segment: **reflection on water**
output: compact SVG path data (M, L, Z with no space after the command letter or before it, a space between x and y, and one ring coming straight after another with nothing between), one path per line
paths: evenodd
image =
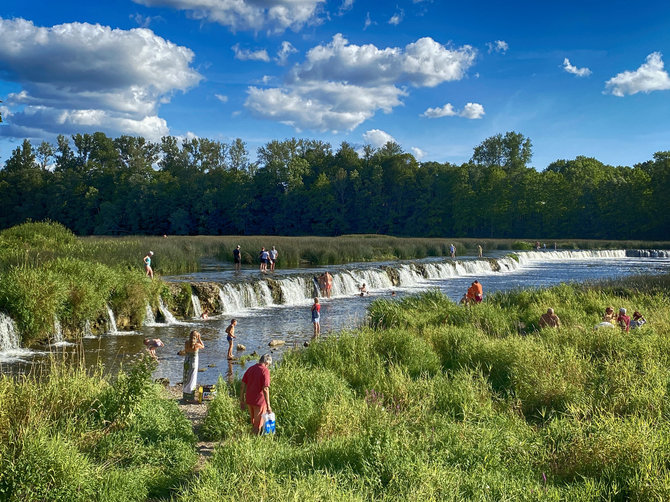
M92 367L102 364L107 372L113 372L141 356L144 352L143 337L160 338L166 346L158 349L159 365L154 377L167 378L173 383L182 381L183 358L176 353L182 349L190 330L196 329L201 332L205 347L200 354L199 383L215 383L220 375L230 382L243 369L242 365L227 360L227 343L224 331L233 315L237 320L236 342L247 346L244 352L234 351L237 357L255 352L259 355L269 351L277 356L286 350L302 346L312 335L310 301L300 305L286 306L271 305L228 314L224 316L212 316L208 320L184 322L173 325L149 325L134 333L119 332L91 338L84 338L77 346L60 348L61 351L82 351L86 366ZM431 288L438 288L455 301L459 299L476 276L483 284L485 295L493 291L548 286L564 282L623 277L627 275L670 271L670 260L645 258L609 258L603 259L537 261L525 264L523 268L511 272L470 275L445 279L426 279L409 288L391 288L397 292L397 298ZM351 295L322 300L321 321L322 337L330 332L352 329L365 323L367 305L377 297L390 297L391 289L372 290L370 296ZM46 354L32 353L29 358L22 352L22 362L4 363L0 360L0 371L26 371L34 361L45 360ZM268 344L272 339L285 340L285 346L270 349ZM256 360L249 360L244 366L252 365Z

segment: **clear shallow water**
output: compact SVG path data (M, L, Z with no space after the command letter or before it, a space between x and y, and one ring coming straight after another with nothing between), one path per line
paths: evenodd
M274 339L286 341L286 345L273 351L276 356L289 348L302 346L313 335L310 311L311 301L305 298L290 306L273 305L247 309L204 320L194 320L173 325L160 325L146 326L136 332L118 332L97 337L84 338L78 345L51 347L51 351L57 354L69 354L78 350L89 367L102 363L107 371L114 372L122 365L130 363L144 353L143 339L147 337L160 338L166 345L158 349L159 365L154 376L158 378L168 378L172 383L181 382L183 358L177 354L191 330L196 329L201 332L205 348L200 354L200 383L215 383L220 374L229 378L243 370L242 365L229 363L226 359L228 345L224 331L232 316L239 320L236 330L237 342L247 346L244 352L234 351L236 357L256 351L260 354L271 351L267 344ZM476 277L483 285L485 294L501 290L549 286L564 282L626 277L630 275L670 272L670 259L626 258L552 259L544 262L539 254L535 260L524 260L520 269L504 272L475 270L471 273L461 270L461 276L444 279L426 279L416 276L414 284L401 288L374 289L365 297L349 294L321 300L321 325L322 337L331 332L355 328L365 321L367 306L375 299L381 297L391 298L391 290L396 291L396 298L437 287L456 302ZM0 353L0 371L23 372L49 357L48 348L41 352L24 351L10 354ZM236 276L229 270L222 269L172 278L178 280L223 282L231 279L246 282L259 277L258 270L248 269ZM277 271L277 277L300 273L319 274L326 268ZM350 264L346 266L328 267L335 275L356 267ZM378 266L380 264L360 264L361 268ZM445 261L441 259L420 261L425 263Z

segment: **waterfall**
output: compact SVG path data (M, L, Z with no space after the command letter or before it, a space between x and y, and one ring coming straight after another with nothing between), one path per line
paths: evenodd
M16 350L20 349L20 343L17 329L13 320L8 316L0 312L0 352Z
M117 327L115 317L113 312L109 305L106 304L106 306L108 317L108 322L107 326L109 335L110 334L115 335L119 333Z
M177 320L172 313L168 310L163 301L162 298L159 298L159 310L163 316L165 320L166 324L170 325L183 324L178 321Z
M56 315L54 315L54 331L52 339L53 343L51 345L58 347L72 345L72 343L65 341L62 331L62 327L60 321Z
M279 281L280 288L282 293L282 298L283 304L287 304L291 305L307 303L311 297L312 290L311 281L309 283L302 277L296 277L286 278Z
M196 295L192 293L191 296L191 300L193 309L194 317L197 318L201 318L202 316L202 309L201 304L199 299Z
M377 291L393 289L395 280L400 288L413 288L424 285L431 280L441 280L459 277L480 277L515 271L535 261L602 259L626 257L626 250L566 250L556 251L544 250L514 253L500 258L453 260L445 258L441 260L433 259L405 262L383 267L372 265L346 269L337 267L329 269L333 277L332 290L332 297L358 295L360 286L364 283L373 294ZM223 312L228 314L279 303L286 305L301 305L310 303L316 291L320 294L317 281L312 272L302 274L298 270L295 275L278 277L274 280L281 293L280 300L273 299L273 295L267 280L263 279L252 282L238 282L219 284L219 297ZM194 311L196 302L194 297Z
M145 318L143 324L145 326L146 326L150 327L159 325L156 321L153 311L149 303L147 302L145 306Z
M626 257L626 250L569 250L553 251L548 250L544 251L526 251L517 253L520 265L533 261L546 261L559 260L582 259L607 258L622 258Z
M95 336L92 332L91 325L90 321L87 319L84 323L83 329L82 330L82 334L83 338L95 338Z

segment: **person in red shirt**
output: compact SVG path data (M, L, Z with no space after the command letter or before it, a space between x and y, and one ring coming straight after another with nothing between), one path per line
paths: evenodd
M242 379L240 393L240 406L243 410L246 404L250 414L254 434L259 434L263 426L263 414L272 412L270 401L269 389L270 385L270 376L269 367L272 362L272 355L268 353L261 356L258 363L247 369Z
M626 315L626 309L624 308L620 308L619 310L619 314L617 317L617 323L621 329L625 332L629 332L630 328L630 317Z

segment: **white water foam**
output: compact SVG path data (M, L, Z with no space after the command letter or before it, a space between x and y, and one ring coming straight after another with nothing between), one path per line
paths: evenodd
M56 347L60 347L64 346L73 345L73 343L65 341L62 331L62 327L60 321L56 315L54 315L54 332L52 337L52 341L51 345Z
M187 325L190 323L178 321L166 306L161 298L159 298L159 310L165 319L165 323L162 325Z
M148 301L145 306L145 318L143 324L144 326L151 327L160 326L165 325L156 322L155 316L151 307Z
M193 309L194 317L200 319L202 316L202 309L200 301L197 295L196 295L192 293L191 296L191 300Z
M115 317L113 312L110 306L106 304L106 308L108 316L107 322L108 334L113 335L118 335L119 333L117 326Z
M32 355L32 351L20 347L20 340L18 330L13 320L5 314L0 313L0 363L22 361L24 357Z
M454 260L408 263L403 263L389 267L395 269L399 283L397 287L405 289L413 289L424 286L431 281L460 277L472 277L487 276L516 271L525 265L540 261L561 261L577 259L625 258L625 251L621 250L566 250L564 251L532 251L515 253L517 258L510 256L494 259ZM219 297L224 313L232 313L275 304L267 281L260 280L252 283L231 283L221 284L219 288ZM360 286L365 283L368 290L376 292L395 288L388 268L365 268L333 271L332 297L344 297L358 294ZM281 305L302 305L310 303L318 286L313 276L296 275L278 279L277 283L281 291Z

